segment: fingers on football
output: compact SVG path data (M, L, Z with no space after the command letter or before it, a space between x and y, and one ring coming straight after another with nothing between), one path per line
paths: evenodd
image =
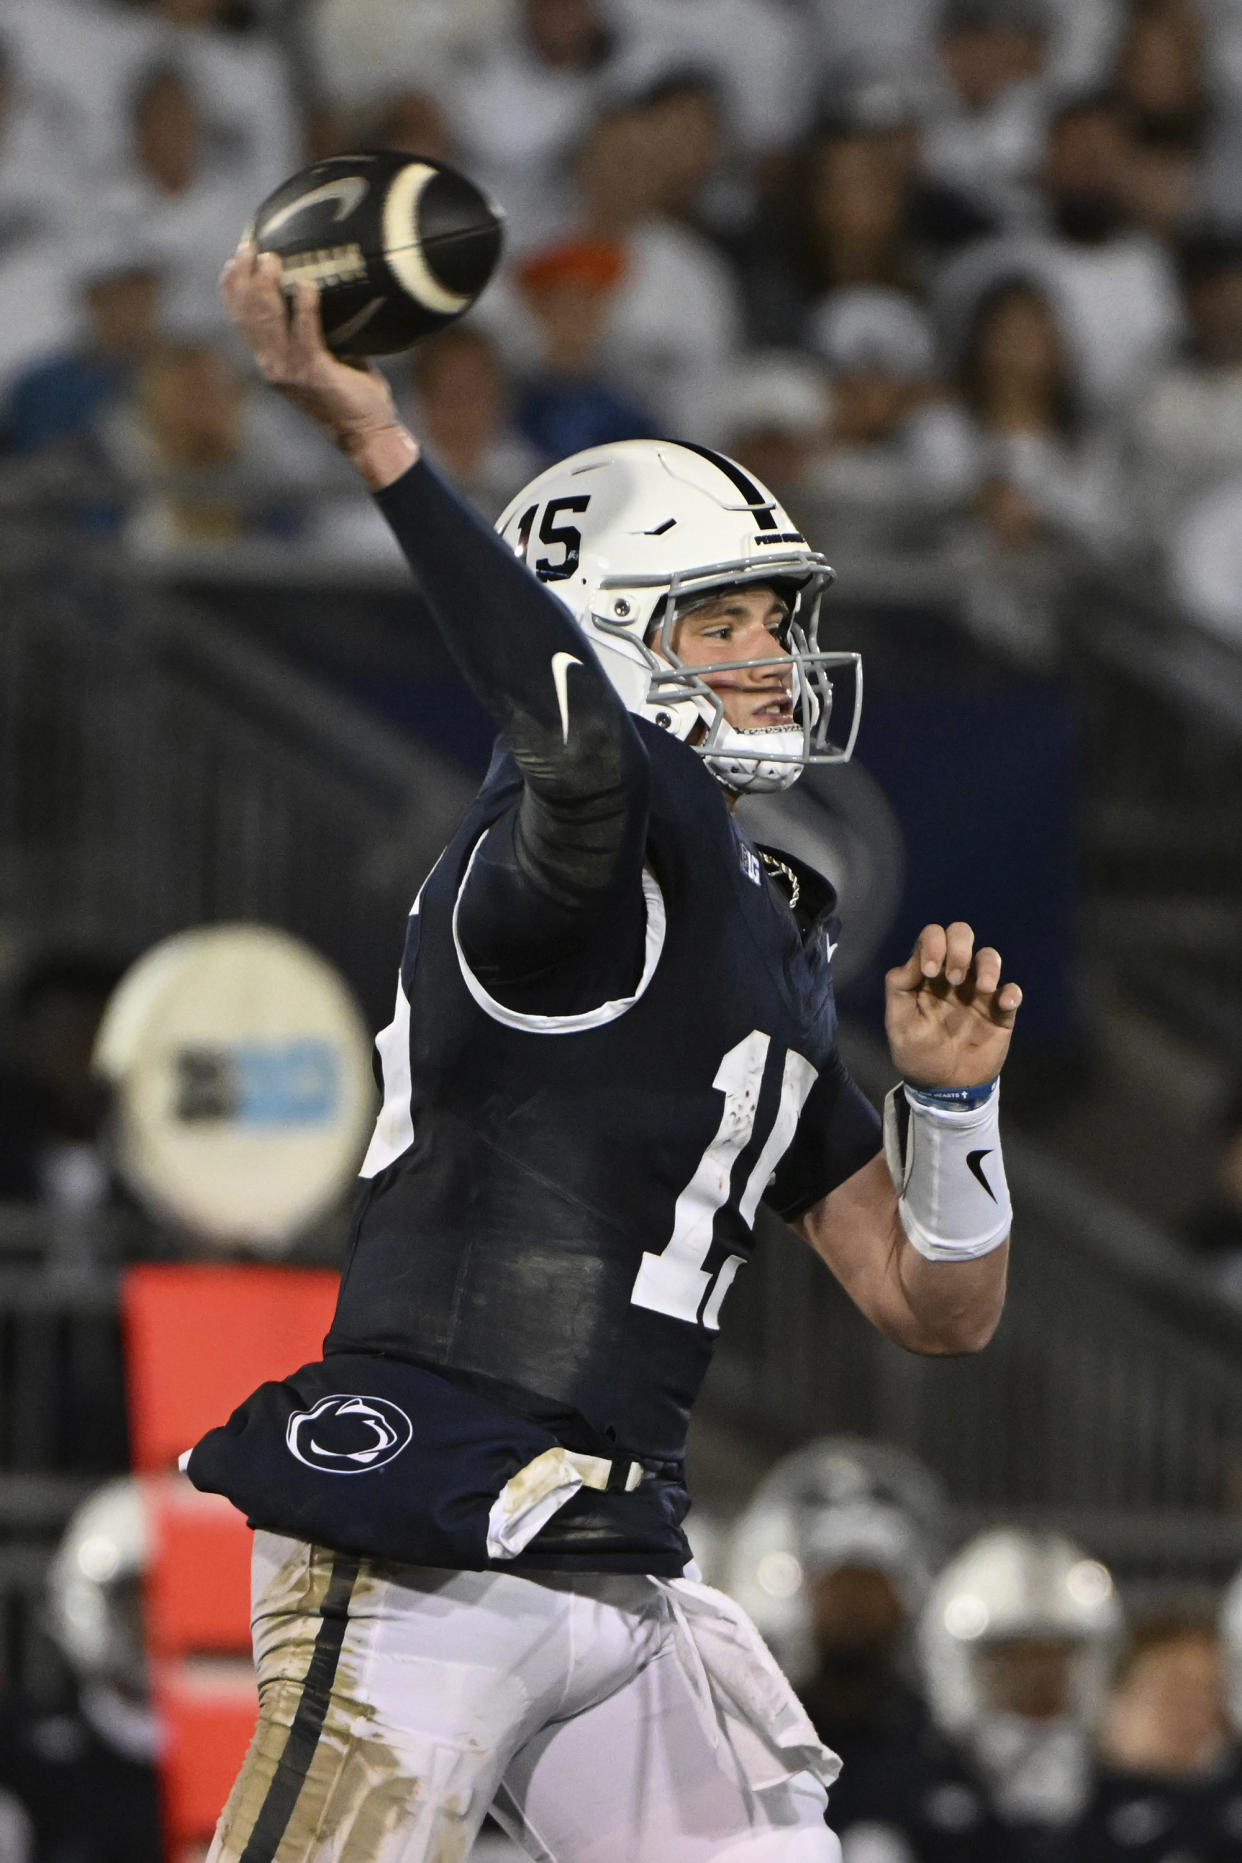
M243 241L223 267L220 279L222 291L231 309L240 310L253 290L257 278L260 274L260 261L262 257L252 243Z
M248 262L252 262L256 249L252 241L243 238L222 267L221 278L235 277Z
M305 373L323 352L324 346L318 287L310 280L299 280L294 289L290 337L291 362L299 373Z
M222 296L231 314L234 312L241 288L246 264L246 248L241 244L235 252L225 263L219 275L219 285Z
M299 379L298 358L296 353L290 311L290 302L283 287L281 262L276 254L259 254L247 299L246 310L242 326L262 370L268 379L278 384L293 383Z

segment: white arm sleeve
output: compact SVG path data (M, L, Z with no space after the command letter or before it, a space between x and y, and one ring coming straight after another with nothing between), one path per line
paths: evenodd
M885 1156L897 1191L901 1225L912 1246L929 1261L974 1260L1001 1245L1010 1231L1012 1210L1000 1145L997 1089L980 1105L969 1107L931 1101L903 1083L891 1090L885 1102L884 1135Z

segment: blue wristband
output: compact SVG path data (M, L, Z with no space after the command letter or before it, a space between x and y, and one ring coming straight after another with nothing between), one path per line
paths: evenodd
M973 1110L987 1103L995 1094L999 1085L999 1076L988 1082L964 1087L932 1087L918 1086L903 1079L902 1086L907 1099L913 1103L933 1107L948 1107L963 1110Z

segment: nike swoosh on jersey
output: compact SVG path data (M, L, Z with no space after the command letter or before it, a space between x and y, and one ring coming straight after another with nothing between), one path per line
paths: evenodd
M568 668L573 665L582 665L582 661L564 650L553 654L551 662L553 678L561 717L563 743L567 744L569 725L569 713L567 687L567 678Z
M840 941L832 942L825 941L825 958L830 961L838 947Z
M982 1166L982 1160L991 1154L991 1148L975 1150L969 1153L967 1157L967 1164L970 1171L993 1202L997 1200L985 1175Z
M364 176L344 176L313 189L287 205L265 221L262 230L265 237L276 231L296 215L310 207L324 201L335 201L337 205L333 217L338 223L355 210L368 193L370 184Z

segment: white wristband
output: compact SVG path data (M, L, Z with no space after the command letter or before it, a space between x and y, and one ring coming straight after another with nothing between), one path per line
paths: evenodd
M895 1087L885 1099L884 1152L898 1196L899 1220L912 1246L929 1261L974 1260L1001 1245L1010 1231L1012 1210L1000 1145L997 1088L980 1104L968 1107L922 1099L915 1088Z

